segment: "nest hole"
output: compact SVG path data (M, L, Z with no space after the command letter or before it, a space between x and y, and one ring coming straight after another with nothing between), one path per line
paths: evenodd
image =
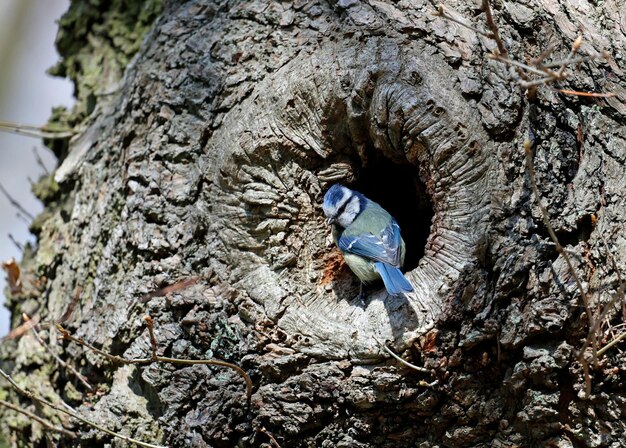
M434 211L424 183L420 179L417 167L409 164L399 164L381 156L378 160L369 163L357 173L357 179L351 187L360 192L386 209L398 222L406 247L404 270L409 271L415 269L423 255L429 234Z

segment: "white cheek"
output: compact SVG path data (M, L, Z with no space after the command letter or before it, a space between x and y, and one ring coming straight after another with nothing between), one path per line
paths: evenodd
M338 218L340 225L345 228L349 226L356 218L360 211L360 202L358 197L353 197L347 205L343 212Z
M353 219L349 219L346 215L345 211L337 220L341 227L345 228L347 227L352 223Z

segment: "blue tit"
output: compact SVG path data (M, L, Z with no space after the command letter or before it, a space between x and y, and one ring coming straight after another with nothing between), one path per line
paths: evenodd
M413 287L399 269L403 265L405 254L405 244L400 233L400 228L395 219L378 204L368 199L360 193L335 183L324 195L323 210L329 225L333 223L333 237L347 264L353 272L361 281L361 298L363 293L363 284L382 278L387 292L392 295L396 295L413 291Z

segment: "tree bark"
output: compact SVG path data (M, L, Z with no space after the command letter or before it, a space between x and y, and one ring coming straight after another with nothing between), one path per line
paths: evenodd
M488 58L495 41L434 14L437 5L424 1L195 1L134 8L128 18L145 28L153 16L160 14L125 70L88 71L97 53L105 67L117 67L132 55L133 45L119 45L107 19L125 17L124 4L96 11L79 34L72 20L62 21L60 36L77 35L56 71L74 78L80 103L68 120L81 130L67 148L56 147L62 161L41 196L48 207L32 226L39 243L22 261L24 291L10 298L16 327L23 311L52 326L59 319L72 334L105 351L129 358L149 358L152 349L144 315L154 318L159 355L181 358L219 358L241 366L251 375L255 390L248 406L243 381L234 371L212 366L118 366L76 343L57 341L55 331L42 331L57 352L99 387L92 395L44 354L30 334L4 343L2 367L34 391L71 404L85 416L110 429L152 443L198 447L272 446L272 437L283 447L490 446L618 447L625 442L624 357L618 346L608 350L586 378L579 356L594 319L604 310L606 321L595 333L603 346L621 332L623 298L611 300L620 290L626 247L621 216L625 215L624 178L626 15L618 2L593 3L549 0L526 4L504 1L492 5L502 38L511 58L524 63L555 44L551 60L566 59L580 27L585 33L580 55L608 51L609 57L568 68L568 80L538 87L537 96L528 100L511 67ZM350 185L380 203L398 219L408 246L407 275L416 293L392 298L375 284L363 304L357 299L358 283L333 245L320 208L324 191L335 181ZM551 240L526 171L523 142L532 133L537 183L551 222L590 298L586 308L564 257ZM2 430L16 446L44 445L41 429L3 409ZM81 440L56 439L61 446L122 446L121 442L88 427L66 420ZM451 0L446 10L486 31L485 16L477 6ZM404 358L432 370L432 375L415 371L389 357L384 343ZM561 94L555 88L615 93L607 99ZM109 46L104 54L84 50L99 38Z

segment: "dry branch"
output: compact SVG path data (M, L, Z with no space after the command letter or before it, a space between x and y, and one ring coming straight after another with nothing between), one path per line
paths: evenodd
M253 385L249 376L241 367L225 361L212 359L182 359L165 357L157 355L157 342L154 333L154 324L153 319L149 316L145 316L144 319L147 323L151 341L152 353L150 358L142 358L130 359L108 353L93 346L82 339L73 336L59 324L55 324L57 329L63 338L83 346L96 353L115 363L123 364L142 365L148 365L156 362L160 362L181 365L194 365L198 364L225 367L236 371L245 380L247 402L249 403L252 395Z
M72 137L75 133L75 131L68 129L53 129L46 126L37 126L27 125L4 121L0 121L0 131L3 131L36 138L57 139L62 139Z
M542 202L536 180L536 176L532 160L532 147L530 140L526 139L524 143L526 166L526 171L528 175L533 193L538 206L540 209L543 221L554 244L558 253L563 257L574 280L580 293L590 324L592 324L593 318L590 308L589 299L586 293L571 261L570 257L567 252L560 243L551 223L546 209Z
M19 394L34 401L63 413L78 420L87 425L97 429L114 437L147 448L168 448L161 445L157 445L143 442L113 431L83 417L75 411L58 404L53 403L41 396L23 388L14 381L12 377L0 368L0 376L4 377Z
M28 315L24 313L22 316L25 324L29 326L32 334L36 338L39 343L53 358L61 367L70 371L88 390L92 391L93 387L89 383L86 378L70 365L61 359L52 349L49 344L44 341L39 335L38 332L39 328L36 322L32 322Z
M43 426L46 430L53 431L71 438L76 438L76 433L68 430L62 427L54 425L54 424L22 408L4 400L0 400L0 405L22 414L31 419L37 422Z
M448 14L445 9L443 5L439 4L437 11L433 13L433 15L441 17L450 21L458 24L478 34L493 40L493 34L481 30L468 23L454 17Z
M529 139L525 139L524 144L526 166L526 170L535 199L540 209L543 221L554 244L558 253L562 256L566 263L570 272L574 279L581 296L582 301L584 305L588 321L589 327L594 328L595 324L595 320L591 312L588 295L585 291L566 250L561 245L549 219L548 213L541 200L541 196L537 187L536 176L532 160L532 145ZM589 370L589 364L585 357L585 353L582 349L579 353L578 358L583 367L586 387L586 395L590 397L591 391L591 380ZM589 334L595 360L597 352L597 340L596 333L594 332Z
M489 0L483 0L481 8L485 14L488 27L491 31L493 39L496 43L501 56L507 57L508 52L499 34L499 31L496 23L493 17Z
M25 209L18 201L13 198L1 183L0 184L0 190L5 196L9 201L12 206L13 206L21 213L31 220L31 221L34 220L34 216Z
M485 14L486 20L490 33L484 32L465 22L448 14L442 4L438 5L438 10L432 14L461 25L481 35L493 40L497 45L498 53L492 53L487 57L508 65L514 68L519 77L518 82L521 87L527 90L527 98L534 97L536 87L567 79L568 75L565 70L568 66L598 59L607 59L609 55L605 52L598 55L591 55L574 58L582 43L582 35L578 36L573 43L568 57L560 61L542 63L552 52L555 46L552 42L541 54L528 63L519 62L509 57L506 47L500 36L497 24L493 16L489 0L482 0L481 8ZM603 98L616 96L612 93L579 92L574 90L560 89L561 93L572 95ZM542 76L537 79L530 79L528 73ZM558 67L558 71L551 71L552 67Z
M375 338L375 339L382 348L395 359L402 363L404 365L412 369L423 373L427 373L431 374L434 373L430 370L413 364L405 360L393 352L386 344Z

